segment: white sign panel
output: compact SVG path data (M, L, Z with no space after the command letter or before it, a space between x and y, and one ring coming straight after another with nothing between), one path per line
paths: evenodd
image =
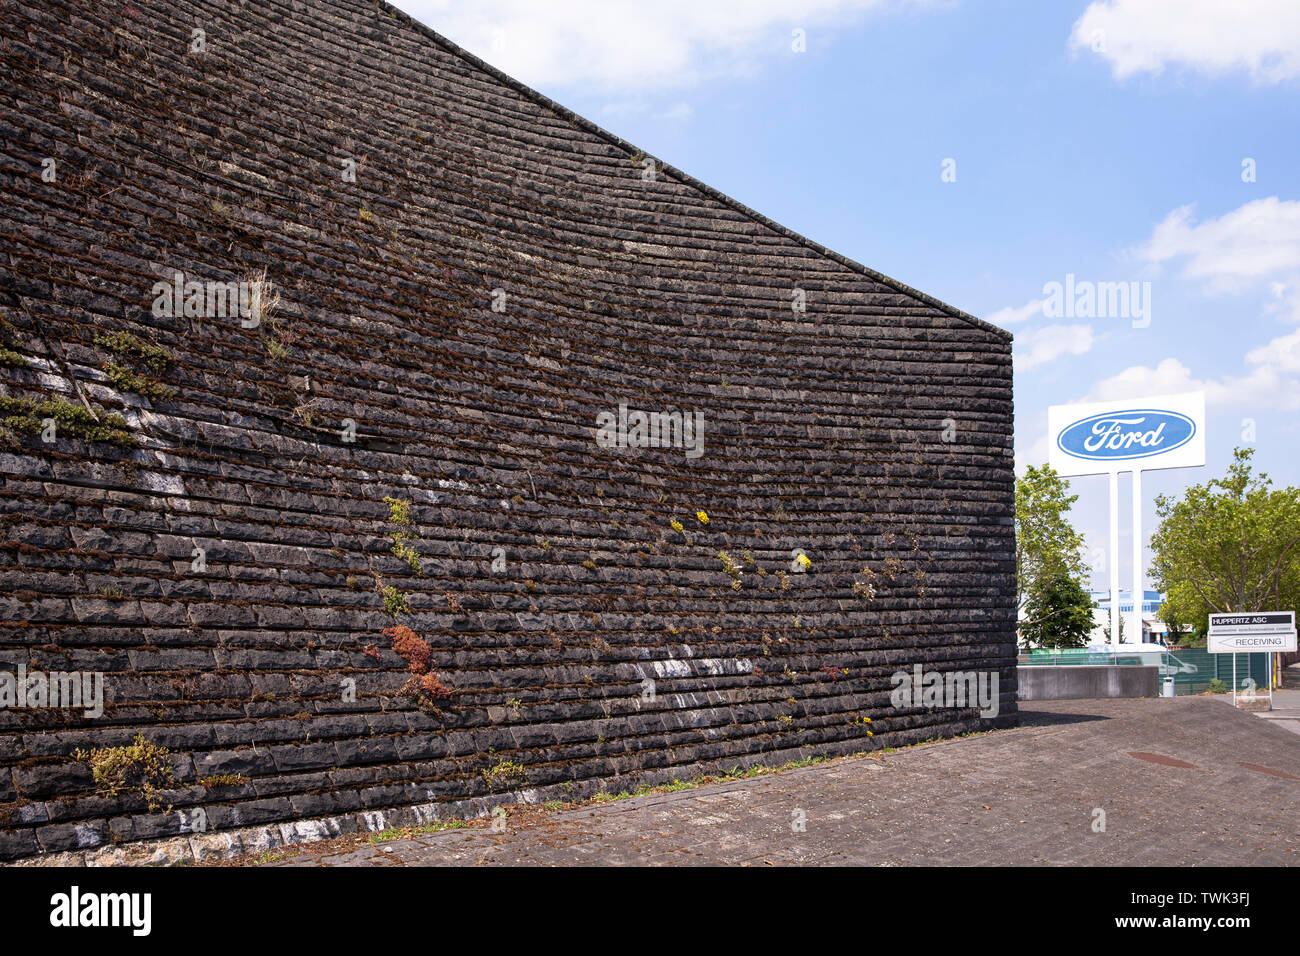
M1209 615L1209 627L1207 650L1212 653L1264 652L1284 652L1297 650L1297 636L1294 611L1280 612L1218 613Z
M1205 465L1205 403L1203 391L1130 400L1055 406L1049 407L1049 464L1062 476L1077 476L1117 472L1199 466Z

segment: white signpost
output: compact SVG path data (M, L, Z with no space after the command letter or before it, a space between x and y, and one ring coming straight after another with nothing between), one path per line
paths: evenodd
M1212 653L1266 652L1293 652L1297 650L1297 634L1294 611L1280 612L1234 613L1215 613L1209 615L1209 629L1207 650Z
M1135 643L1142 640L1141 608L1144 595L1141 523L1141 472L1205 465L1205 403L1203 391L1130 400L1049 407L1049 465L1063 477L1103 474L1109 475L1110 505L1110 542L1111 644L1119 644L1119 561L1118 475L1126 470L1133 473L1133 598L1132 630Z
M1271 612L1210 613L1207 649L1210 653L1232 653L1234 662L1233 675L1233 687L1234 703L1237 697L1236 653L1267 652L1269 665L1267 680L1270 702L1272 698L1272 654L1297 650L1297 633L1294 611Z

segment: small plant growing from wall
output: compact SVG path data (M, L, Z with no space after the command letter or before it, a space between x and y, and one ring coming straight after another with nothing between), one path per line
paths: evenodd
M527 779L523 766L517 763L499 758L497 763L491 767L482 770L481 775L491 792L496 793L521 788L527 784Z
M94 442L104 442L127 448L135 446L136 440L127 429L127 421L118 413L109 413L99 417L82 406L73 404L59 397L39 401L35 399L19 399L8 396L0 396L0 439L9 431L41 436L46 430L45 419L53 419L56 437L77 438Z
M876 595L876 590L873 583L875 576L869 567L863 567L861 574L867 579L864 581L855 581L852 586L853 593L860 598L866 601L870 601L874 599Z
M410 515L410 501L387 496L383 498L383 502L389 506L389 521L402 527L409 527L412 523Z
M439 704L452 698L452 690L443 684L432 668L432 648L410 628L403 625L398 625L386 629L381 633L392 641L393 650L407 662L412 677L402 689L403 693L413 698L422 711L436 711Z
M392 586L388 586L377 583L376 589L381 595L386 612L395 618L401 614L409 614L410 610L405 595Z
M119 391L135 393L155 401L166 401L173 400L177 394L175 389L150 380L115 362L109 362L103 367L108 383Z
M305 427L312 428L315 422L316 404L314 400L302 403L295 407L293 414L295 418L301 422Z
M170 753L167 748L150 744L138 732L131 745L108 748L80 749L73 753L73 759L88 762L97 791L107 796L115 796L124 791L137 792L145 799L150 813L163 809L160 793L175 783L169 760Z
M283 361L289 357L291 346L295 338L291 325L276 314L282 299L265 270L249 274L245 279L249 292L249 317L255 327L260 327L265 333L264 345L268 354L277 361Z
M241 786L249 783L249 778L241 774L220 774L199 778L198 784L206 788L228 787Z
M100 348L124 359L141 364L153 375L157 376L165 373L172 362L171 352L162 347L145 343L129 333L119 331L95 336L94 343Z
M19 368L25 368L29 366L28 360L20 353L9 347L17 337L17 329L6 320L0 318L0 366L5 366Z
M432 652L431 647L404 624L384 629L383 635L391 640L393 650L407 662L412 673L417 675L428 673Z
M410 514L410 502L392 497L386 497L382 500L389 506L389 521L396 526L396 530L391 533L390 537L393 542L392 553L406 562L413 572L421 573L422 567L420 554L406 542L413 536L410 529L414 526Z
M177 390L158 381L157 377L165 373L172 361L171 353L164 348L142 342L130 333L118 331L95 336L94 342L97 347L113 356L102 368L108 381L116 390L135 393L154 400L171 401L177 396Z

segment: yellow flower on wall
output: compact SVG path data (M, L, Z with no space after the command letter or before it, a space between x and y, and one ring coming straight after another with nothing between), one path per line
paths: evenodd
M681 522L674 519L670 523L673 530L677 532L681 532L685 529Z
M701 511L696 512L696 516L699 521L703 524L707 525L709 522L709 517L705 511L701 510Z
M811 560L804 554L800 553L797 558L798 563L805 571L812 566Z

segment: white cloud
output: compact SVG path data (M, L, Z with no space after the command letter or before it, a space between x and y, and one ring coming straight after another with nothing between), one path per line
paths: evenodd
M1092 349L1095 335L1091 326L1082 324L1066 325L1057 324L1035 329L1018 334L1014 344L1015 371L1022 372L1054 360L1064 355L1083 355Z
M997 311L986 317L986 321L992 324L1003 327L1020 323L1042 314L1046 299L1034 299L1020 307L1007 307Z
M1193 205L1176 209L1154 228L1150 238L1135 251L1138 258L1155 267L1182 262L1181 277L1202 283L1208 293L1260 293L1269 296L1262 315L1300 323L1300 201L1284 201L1271 197L1246 203L1216 219L1195 222ZM1168 357L1153 367L1134 365L1094 385L1083 401L1138 398L1149 395L1204 389L1210 407L1289 411L1300 410L1300 331L1291 331L1245 353L1243 373L1198 379L1178 358Z
M1247 353L1245 362L1260 368L1270 368L1279 373L1300 374L1300 329L1291 333L1274 339L1268 343Z
M1111 377L1096 383L1080 401L1085 402L1117 400L1143 397L1151 395L1184 392L1204 389L1210 392L1212 383L1194 378L1188 368L1179 360L1173 357L1164 359L1153 368L1140 365L1132 366Z
M1207 405L1212 411L1233 408L1291 411L1300 409L1300 382L1292 374L1300 365L1300 340L1293 334L1276 339L1247 355L1248 370L1242 375L1230 375L1215 379L1197 379L1181 361L1173 357L1164 359L1153 368L1141 365L1132 366L1109 378L1098 382L1081 401L1085 402L1140 398L1153 395L1203 390L1206 394Z
M1211 292L1237 291L1274 277L1300 271L1300 201L1283 201L1274 196L1249 202L1218 218L1197 223L1194 218L1194 205L1187 205L1174 210L1154 229L1150 238L1136 250L1137 257L1156 267L1175 260L1183 260L1183 277L1204 281ZM1287 283L1274 282L1269 284L1275 296L1286 295Z
M1099 0L1090 4L1074 25L1069 42L1071 49L1094 52L1109 61L1115 78L1124 79L1139 73L1161 73L1167 66L1182 67L1213 75L1244 70L1256 83L1277 83L1300 76L1300 4L1292 0L1157 0Z
M691 85L709 77L750 73L760 60L791 53L792 29L804 28L809 53L830 39L836 29L869 9L925 6L924 0L659 0L650 4L634 0L566 0L562 4L529 0L395 0L401 9L497 68L531 86L577 86L604 91L635 91Z

